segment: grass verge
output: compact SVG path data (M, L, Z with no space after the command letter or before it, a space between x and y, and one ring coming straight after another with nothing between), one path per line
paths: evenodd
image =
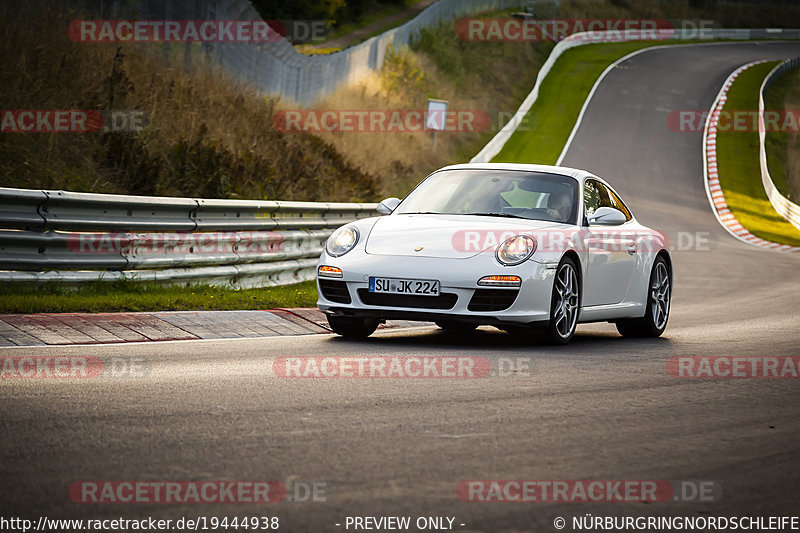
M720 184L729 208L739 222L753 234L763 239L779 243L800 246L800 232L774 210L765 193L761 180L759 158L759 140L757 131L737 131L730 130L719 132L717 136L717 152ZM765 77L778 62L772 61L755 66L742 72L729 90L723 111L750 110L758 110L758 92Z
M561 56L543 81L536 101L515 132L493 160L499 162L555 164L576 122L584 103L597 79L610 64L637 50L657 46L690 43L699 43L704 41L646 41L648 42L607 43L584 45L568 50Z
M605 69L615 61L636 50L666 44L661 41L586 45L569 50L561 56L543 82L537 100L514 133L493 161L528 163L555 164L576 122L581 109L593 85ZM758 157L758 132L725 132L718 135L718 150L720 165L720 180L728 205L741 224L758 237L783 244L800 246L800 232L774 211L761 185ZM726 110L757 109L759 87L765 76L777 62L772 62L748 69L739 77L729 93ZM785 174L787 146L786 133L767 137L771 174L781 177L775 183L782 192L786 190ZM800 69L782 78L774 87L774 93L765 104L768 109L783 109L784 98L800 77ZM677 41L668 44L681 44Z
M183 311L265 309L284 307L315 307L317 298L316 282L309 281L285 286L236 290L203 285L195 285L188 287L166 287L153 284L144 284L129 282L98 282L82 285L78 288L58 283L53 283L34 286L10 283L0 284L0 313L90 312Z

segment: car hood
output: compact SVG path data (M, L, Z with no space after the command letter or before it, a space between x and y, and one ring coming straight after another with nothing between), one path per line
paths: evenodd
M564 231L566 225L551 222L521 219L467 215L399 214L380 218L373 226L366 243L365 252L372 255L385 255L463 259L472 257L482 252L494 252L497 244L517 234L526 233L534 234L551 229Z

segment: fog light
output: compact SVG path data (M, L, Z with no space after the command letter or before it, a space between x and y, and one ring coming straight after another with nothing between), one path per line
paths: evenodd
M340 268L329 266L324 265L319 267L318 272L318 276L322 277L326 277L341 278L343 275L342 271Z
M509 275L492 275L482 277L478 282L479 286L513 287L519 287L521 284L521 279L519 276Z

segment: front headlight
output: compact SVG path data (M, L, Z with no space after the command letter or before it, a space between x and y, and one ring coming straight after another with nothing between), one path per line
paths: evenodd
M496 253L497 260L502 264L508 266L512 266L520 264L528 259L534 252L536 248L536 242L532 237L525 235L517 235L508 239L498 246Z
M337 229L328 239L326 243L326 251L330 256L337 257L344 255L354 247L358 241L359 235L357 229L351 226L344 226Z

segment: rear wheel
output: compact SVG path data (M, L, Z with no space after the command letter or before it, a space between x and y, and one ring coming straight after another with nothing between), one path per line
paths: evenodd
M671 282L669 268L665 259L659 255L655 261L651 273L648 289L648 295L645 316L641 318L620 320L615 323L620 334L626 337L657 337L661 335L666 327L669 315L671 296Z
M544 334L545 340L553 344L567 344L574 334L580 309L580 286L578 280L577 267L571 258L565 257L558 266L553 286L551 301L550 319Z
M333 332L344 337L351 338L365 338L372 334L376 329L379 323L377 319L358 317L348 317L328 315L327 320Z

